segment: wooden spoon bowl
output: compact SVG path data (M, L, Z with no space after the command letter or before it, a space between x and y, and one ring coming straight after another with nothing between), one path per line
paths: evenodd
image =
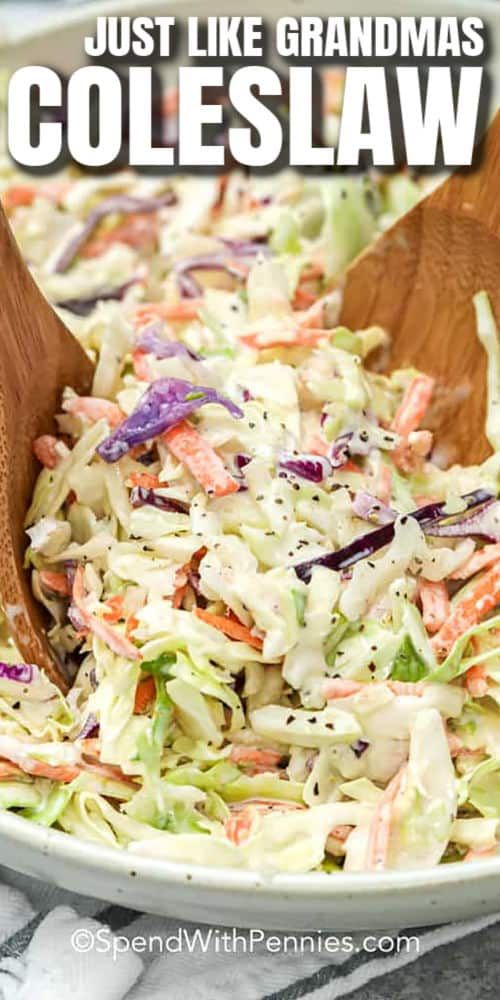
M429 425L435 433L439 450L447 459L446 463L474 464L483 461L492 450L485 436L486 394L486 355L475 333L475 318L472 300L475 293L483 289L487 291L498 323L500 316L500 113L498 113L479 151L479 166L474 170L454 174L399 220L353 262L346 276L341 322L355 330L374 324L382 325L391 334L390 369L412 365L437 378L437 402Z
M23 567L26 544L24 522L39 467L33 453L33 442L40 434L52 432L63 389L67 384L80 393L88 392L92 379L93 367L83 350L52 309L34 282L20 254L4 214L0 207L0 272L3 278L0 317L0 594L10 630L24 659L39 666L63 689L67 688L68 680L61 666L57 664L47 641L43 610L33 597L28 574Z

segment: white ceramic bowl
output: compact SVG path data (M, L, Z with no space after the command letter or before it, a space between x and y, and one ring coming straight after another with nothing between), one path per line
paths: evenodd
M420 926L495 912L500 907L500 858L415 871L330 876L318 873L302 875L269 875L151 860L76 839L58 831L44 829L9 813L0 813L0 863L72 890L142 910L191 920L268 929L320 929L343 930ZM83 35L91 33L96 14L165 13L166 4L157 0L94 4L64 16L64 21L26 37L0 53L2 64L12 67L37 62L68 71L80 64ZM487 2L462 3L397 0L358 1L355 14L482 15L491 27L492 54L489 65L494 91L500 94L500 4ZM323 6L311 0L274 0L273 17L288 14L352 14L347 3L331 0ZM221 0L206 7L211 14L249 13L267 15L270 7L257 0L234 6L232 0ZM197 0L177 0L168 6L168 12L182 16L203 13Z

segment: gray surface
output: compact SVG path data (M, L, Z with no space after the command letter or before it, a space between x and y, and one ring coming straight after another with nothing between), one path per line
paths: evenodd
M424 998L431 1000L495 1000L500 994L500 927L496 925L459 941L439 948L409 966L373 981L350 994L351 1000L420 1000Z

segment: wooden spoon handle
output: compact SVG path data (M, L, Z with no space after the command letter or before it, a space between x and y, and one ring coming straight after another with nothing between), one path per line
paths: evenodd
M22 258L5 216L0 207L0 274L3 278L0 302L0 572L0 593L10 629L24 658L41 666L60 687L67 687L67 681L48 646L43 610L33 597L28 576L23 567L26 539L24 521L38 470L31 446L38 435L52 432L62 389L68 383L78 392L88 392L92 378L92 365L81 347L59 319L37 287Z

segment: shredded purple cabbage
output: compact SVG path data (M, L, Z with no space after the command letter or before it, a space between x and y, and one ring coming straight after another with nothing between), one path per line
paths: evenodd
M241 277L240 272L232 266L230 261L220 254L208 254L189 257L176 263L173 269L176 276L179 292L183 297L192 298L200 297L203 293L203 288L192 275L191 271L217 271L226 273L233 277Z
M202 406L211 403L222 405L236 418L244 417L241 409L229 399L210 387L198 386L186 381L174 378L162 378L151 384L130 416L107 438L97 447L98 454L108 463L116 462L133 447L158 436L181 422Z
M250 456L241 453L237 453L234 458L235 464L238 470L242 470L246 465L248 465L251 460Z
M15 664L8 664L0 661L0 678L25 684L30 684L33 680L36 672L38 668L34 665L25 663Z
M145 327L140 334L136 342L135 346L138 350L148 354L153 354L156 358L161 359L173 357L188 357L194 360L200 361L200 356L178 341L165 340L161 335L163 325L160 320Z
M360 738L351 744L351 748L358 759L360 758L370 745L369 741Z
M306 582L310 580L312 572L315 566L324 566L332 570L343 570L363 559L373 554L390 543L394 536L394 523L387 523L376 529L355 539L346 546L336 551L306 562L298 564L293 567L298 577ZM424 506L406 515L418 521L426 532L429 524L439 518L450 517L443 512L447 502L436 502ZM493 499L492 494L488 490L479 489L462 497L468 510L482 505Z
M201 285L193 276L190 272L179 272L176 276L177 287L181 298L188 299L197 299L202 297L203 293L203 289Z
M377 524L385 524L392 523L398 515L396 511L388 505L384 503L375 496L365 491L358 491L355 495L352 505L352 509L354 514L361 519L370 521Z
M349 460L351 456L349 445L353 436L353 432L346 432L341 435L333 442L329 451L329 458L332 468L338 468L346 464Z
M70 604L67 611L67 616L72 626L77 633L86 632L88 628L87 623L84 619L82 614L75 604Z
M132 507L136 508L148 505L167 512L184 513L189 512L189 504L179 500L163 496L152 489L136 486L131 490L130 497L130 502Z
M367 456L373 447L368 431L364 429L353 431L347 431L341 434L332 444L329 451L328 455L333 468L338 468L344 465L353 456Z
M467 537L474 536L488 542L500 542L500 502L490 499L478 510L474 510L472 514L463 513L459 515L443 515L422 525L425 534L432 537ZM353 512L359 517L382 525L394 522L398 516L398 512L369 493L361 491L355 495L352 505Z
M229 238L222 238L221 242L231 251L234 256L241 257L253 257L259 254L267 255L269 251L267 244L267 236L260 239L248 240L241 240Z
M312 454L303 454L295 455L287 453L282 455L279 461L279 468L311 482L320 483L330 475L332 468L330 461L325 457Z
M115 289L104 290L97 292L94 296L64 300L55 303L56 307L65 309L75 314L83 317L88 316L100 301L121 301L129 288L140 279L133 278Z
M84 739L96 737L99 732L99 724L96 716L91 712L83 724L82 728L75 738L76 739Z
M68 268L96 226L109 214L115 214L153 213L165 206L175 204L177 198L171 190L157 197L144 198L121 194L113 196L101 202L89 215L78 231L68 241L56 260L54 267L54 273L64 273Z
M425 533L430 536L443 537L453 537L474 536L489 542L500 542L500 502L491 500L483 505L482 509L475 511L470 516L460 515L451 521L431 523L424 528Z

